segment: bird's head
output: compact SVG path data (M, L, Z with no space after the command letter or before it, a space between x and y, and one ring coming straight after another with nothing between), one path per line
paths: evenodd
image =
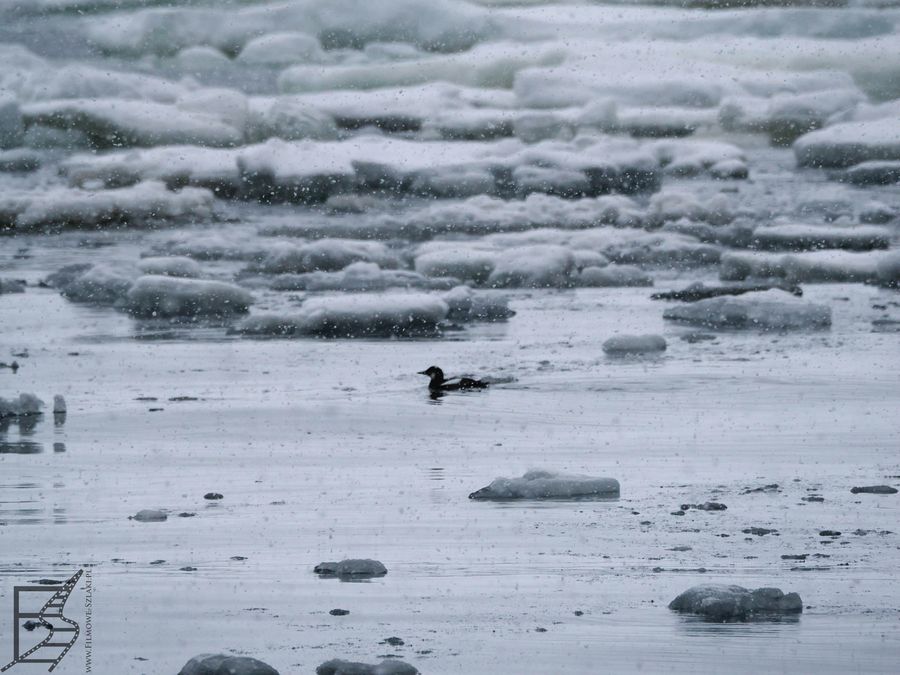
M441 382L444 380L444 376L443 372L441 368L434 366L432 366L427 369L418 373L430 377L433 382Z

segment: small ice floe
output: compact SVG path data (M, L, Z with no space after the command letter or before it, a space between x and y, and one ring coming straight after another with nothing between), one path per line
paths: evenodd
M722 511L727 510L727 506L725 504L717 502L704 502L706 503L694 504L680 504L680 510L685 511L692 509L704 511Z
M114 263L100 263L93 265L86 263L76 263L61 268L47 277L45 283L59 291L62 296L71 301L101 305L113 305L122 300L133 284L138 272L129 265Z
M247 317L234 330L245 335L286 337L295 336L339 337L345 338L432 335L437 333L441 322L447 317L449 306L439 297L418 293L352 294L338 296L318 297L307 300L298 311L290 314L264 314Z
M620 486L618 481L614 479L562 474L544 470L531 470L519 478L497 478L489 485L470 494L469 498L474 500L553 499L604 498L617 498L620 493Z
M155 275L147 275L137 279L125 296L125 307L129 314L141 318L210 317L220 317L246 313L254 300L252 294L242 288L226 282L180 278Z
M879 119L840 123L801 136L793 145L798 165L825 168L841 168L867 161L900 161L900 119L892 116Z
M288 242L279 242L271 247L268 253L259 260L254 262L248 267L248 271L268 274L300 274L312 272L340 272L353 263L362 262L374 263L384 270L399 267L399 259L384 243L359 240L321 239L305 244L299 245Z
M875 485L871 486L866 486L854 487L851 489L851 493L856 494L896 494L899 492L896 488L886 485Z
M792 224L757 227L752 234L752 241L754 248L768 250L788 250L797 251L821 249L839 249L859 251L888 248L891 238L891 232L885 228L869 225L849 227Z
M52 412L55 414L65 414L67 411L66 401L62 395L55 395L53 401L53 408Z
M462 285L455 287L441 296L448 306L447 319L452 321L471 322L496 322L503 321L515 315L515 311L508 308L509 299L503 295L497 295L486 292L476 292L467 286Z
M141 522L159 522L166 521L168 517L166 512L156 509L145 509L137 512L134 516L130 516L129 519L135 520Z
M665 338L659 335L651 334L646 335L620 335L609 338L602 345L603 350L606 354L615 355L658 353L666 350L667 346Z
M353 662L337 659L333 659L319 665L316 669L316 675L418 675L419 671L414 667L402 661L391 659L385 659L379 664L367 664L359 662Z
M151 257L143 258L138 265L139 270L147 275L156 275L189 278L195 278L200 276L202 272L200 265L194 260L185 256L171 256L167 257Z
M767 278L777 277L783 278L792 283L815 283L870 282L878 279L878 268L882 261L894 254L880 251L857 252L837 250L820 250L795 254L781 254L757 252L728 252L723 254L720 262L719 275L722 280L729 281L745 280L752 277Z
M391 288L417 288L446 290L453 287L458 281L451 278L431 278L409 270L381 269L376 263L359 261L351 264L337 272L316 271L296 274L290 273L277 275L269 286L274 290L290 290L364 292L382 291Z
M580 287L644 287L653 286L654 282L651 276L636 266L612 263L605 266L587 266L582 269L577 278L576 285Z
M895 288L900 286L900 251L893 251L883 256L878 262L876 269L878 283L885 286Z
M16 417L40 414L45 403L35 395L28 393L21 393L17 398L7 399L0 397L0 418L9 417Z
M801 613L803 608L800 596L796 593L784 594L779 588L762 588L751 590L735 585L706 584L692 587L675 598L668 606L670 610L700 615L711 621L723 622L736 621L749 621L768 618L773 616L797 614Z
M694 302L705 299L728 295L740 295L751 292L777 289L785 291L799 297L803 295L802 288L780 280L775 280L771 282L747 282L714 286L708 286L701 282L696 282L681 290L655 293L650 296L652 300L675 300L685 302Z
M223 654L202 654L192 658L183 666L177 675L279 675L278 671L264 662L251 657L227 655Z
M767 290L769 291L747 293L738 297L720 297L703 300L690 304L673 307L665 310L663 317L669 320L715 328L729 328L779 330L826 328L831 325L831 311L829 307L803 301L781 290Z
M379 561L371 559L346 559L339 562L323 562L315 566L314 572L322 576L345 578L370 578L383 576L387 574L387 568Z
M855 165L841 172L837 172L832 176L840 181L857 185L892 185L900 182L900 161L866 161Z

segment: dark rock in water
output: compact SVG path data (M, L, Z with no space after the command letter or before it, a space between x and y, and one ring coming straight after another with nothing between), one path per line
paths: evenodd
M237 561L242 561L247 560L247 557L238 555L234 555L236 556L231 556L230 560Z
M670 512L670 515L677 516L684 516L686 511L682 510L678 510L676 511Z
M841 532L832 530L823 530L819 532L819 536L826 537L837 537L841 536Z
M223 495L219 493L211 492L204 494L204 499L209 500L219 500L223 499Z
M572 613L576 616L580 616L579 617L584 615L584 612L580 610L576 610Z
M53 625L46 622L37 621L31 620L26 621L22 624L26 631L32 631L40 627L44 627L49 629Z
M29 582L40 585L60 585L65 582L62 580L57 580L46 578L40 578L42 579L32 580Z
M780 559L787 560L796 560L805 561L809 554L782 554Z
M702 504L681 504L681 510L684 511L691 509L706 511L719 511L726 510L727 506L721 503L715 502L706 502Z
M419 671L414 667L402 661L391 659L387 659L376 665L333 659L318 666L316 670L316 675L418 675Z
M190 572L197 571L197 568L192 566L185 566L181 568L179 568L179 572L180 571Z
M478 500L494 500L498 501L518 499L538 500L543 499L576 499L599 498L603 499L616 498L620 495L620 485L616 479L611 478L568 475L542 470L531 470L519 478L497 478L487 486L469 494L469 499Z
M780 492L780 486L777 484L770 484L755 488L747 488L740 493L744 495L755 493L765 493Z
M172 402L183 402L196 401L200 400L196 397L190 396L176 396L174 397L170 397L168 400Z
M163 559L156 559L158 560L154 560L149 563L151 565L160 565L165 563L166 561Z
M195 517L197 513L189 512L182 512L178 514L178 516L184 518L191 517Z
M394 636L382 640L379 644L386 644L392 646L402 646L406 644L401 638Z
M825 501L823 497L816 495L812 495L801 498L803 501L820 503Z
M885 485L877 485L873 486L853 487L850 493L857 494L894 494L898 493L898 489Z
M161 522L167 520L167 514L161 510L151 509L145 509L128 518L140 522Z
M777 535L778 531L774 529L763 528L759 527L748 527L750 528L745 528L741 531L746 534L750 534L758 536L764 536L769 534L773 534Z
M329 614L333 616L345 616L349 614L349 610L336 608L329 611Z
M534 632L543 633L547 632L547 629L543 627L536 627Z
M279 675L278 671L265 663L254 658L234 656L219 654L214 655L208 654L202 654L192 658L183 666L178 675Z
M387 569L381 562L369 559L346 559L339 562L325 562L321 563L314 568L314 573L324 576L330 576L346 578L368 578L382 576L387 574Z
M802 602L800 596L795 593L784 594L779 588L762 588L751 590L735 585L708 584L692 587L675 598L668 606L671 610L701 615L712 621L749 621L768 618L774 615L797 614L802 612Z

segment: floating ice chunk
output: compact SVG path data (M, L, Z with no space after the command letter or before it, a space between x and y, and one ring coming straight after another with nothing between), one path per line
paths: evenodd
M237 286L223 282L149 275L138 278L125 296L125 309L134 316L142 318L154 318L228 316L236 314L246 313L253 302L253 296L247 291Z
M52 287L58 289L61 295L71 301L103 305L114 305L123 299L140 273L130 265L119 263L99 263L95 265L87 264L75 264L66 266L47 277L46 282Z
M27 393L21 393L18 398L6 399L0 396L0 418L7 417L13 417L40 414L44 405L43 401L33 394Z
M228 124L216 115L182 109L176 106L156 102L98 98L94 99L60 99L27 104L22 111L24 122L29 125L41 125L63 129L75 129L86 135L94 147L104 149L128 146L146 146L196 143L203 146L222 147L238 145L243 139L242 131Z
M866 161L855 165L835 175L840 181L857 185L891 185L900 182L900 161Z
M190 73L195 73L205 71L220 70L229 67L231 63L230 59L218 49L208 46L193 46L181 50L175 57L175 61L181 70Z
M16 147L21 144L24 136L24 129L21 112L16 98L4 92L0 88L0 149Z
M247 124L249 112L249 104L247 96L237 90L228 88L204 88L187 92L179 97L176 102L176 107L180 110L205 116L210 116L219 121L238 131L241 137ZM206 143L203 137L192 136L190 141L175 141L175 143L182 142L188 142L200 145L220 145L216 143ZM221 145L230 145L228 142Z
M822 250L805 253L784 255L776 254L733 252L723 254L720 265L719 275L722 280L734 281L755 277L761 278L780 277L794 283L866 282L874 280L877 276L877 266L885 255L881 252L857 252L834 250Z
M890 231L884 228L872 226L843 227L790 224L759 227L753 230L752 237L753 246L760 249L779 250L787 249L798 251L814 249L841 249L859 251L888 248L890 241Z
M400 264L396 256L383 243L357 240L323 239L300 246L289 243L281 244L262 259L248 267L252 271L273 274L293 273L297 274L317 271L336 272L356 262L372 262L383 268L395 268Z
M532 470L527 472L520 478L497 478L489 485L470 494L468 498L480 500L535 499L567 499L589 497L601 497L605 498L618 497L620 492L619 482L611 478L596 478L577 475L569 475L543 470Z
M25 293L26 282L24 280L14 279L0 278L0 295L7 293Z
M333 659L323 663L316 668L316 675L418 675L419 671L414 667L402 661L391 659L385 659L379 664L369 664L358 662L352 662L339 659Z
M746 171L746 159L743 151L736 145L726 142L689 139L691 140L670 140L653 143L650 148L664 167L666 174L685 177L695 176L711 171L712 167L717 166L730 165L734 167L743 167Z
M688 304L666 309L663 315L665 319L716 328L738 328L772 330L782 330L816 328L825 328L831 326L831 311L829 307L806 302L784 291L774 290L747 293L736 297L726 296L711 298Z
M137 512L135 515L129 518L140 522L159 522L166 521L168 517L165 511L153 509L145 509Z
M802 601L797 593L784 594L779 588L762 588L751 590L735 585L706 584L693 587L682 593L668 605L671 610L701 615L712 621L724 622L729 621L751 621L755 619L763 619L771 615L798 614L802 612Z
M236 331L246 335L285 337L295 336L341 337L345 338L364 337L383 337L437 334L440 323L446 318L449 310L448 304L438 297L425 294L398 294L367 294L320 297L307 300L297 313L284 315L265 314L248 317L237 326Z
M615 264L614 263L602 267L592 266L583 268L577 277L576 285L583 287L639 287L652 286L654 282L652 277L636 266Z
M474 321L493 322L502 321L516 314L508 306L509 299L505 296L482 292L476 292L466 286L457 286L442 296L449 309L447 318L454 321L470 322Z
M200 265L191 258L183 256L173 256L171 257L151 257L143 258L138 265L139 269L145 274L189 278L195 278L201 276L202 271Z
M60 187L37 191L0 195L0 213L8 213L19 231L47 227L94 227L111 224L139 225L145 223L181 219L207 219L211 214L214 197L208 190L197 188L185 188L179 191L170 191L160 182L148 181L130 187L106 190L85 190Z
M338 138L338 129L332 116L307 103L299 97L281 96L277 97L257 97L250 100L250 115L247 131L248 140L263 141L270 138L277 138L290 141L303 139L330 140Z
M382 270L377 264L368 262L355 262L336 272L328 272L318 271L299 274L283 274L276 277L271 284L272 290L298 290L321 291L334 290L358 292L378 291L396 287L446 289L456 284L457 280L448 278L430 278L409 270Z
M17 148L10 150L0 150L0 172L16 172L20 173L33 172L40 168L44 160L43 154L39 151L29 148ZM0 143L0 148L2 148L2 143Z
M323 53L318 40L310 35L297 32L276 32L265 34L251 40L244 46L237 58L238 62L253 65L291 65L301 63L320 62L323 58Z
M666 351L667 345L665 338L659 335L654 335L620 335L607 339L603 344L603 351L608 354L629 354L652 353Z
M684 218L694 221L704 221L716 224L725 224L733 220L734 215L729 198L725 195L720 193L704 201L692 193L675 190L669 190L651 196L647 215L656 222L660 223L679 220Z
M274 668L263 662L251 657L220 654L202 654L192 658L183 666L177 675L280 675Z
M654 106L650 107L642 107L620 108L617 112L616 128L638 138L657 138L689 136L702 127L708 128L714 126L717 120L715 110L667 106Z
M62 395L55 395L54 397L53 408L52 412L55 414L64 414L67 412L67 408L65 400Z
M868 121L840 123L801 136L794 144L794 151L799 165L828 168L843 168L862 162L878 160L885 161L900 161L900 118L886 118Z
M900 287L900 251L892 251L881 258L878 262L876 267L877 279L883 285L891 287Z
M460 246L461 247L448 247L422 253L415 258L415 268L418 273L433 277L453 277L465 281L481 284L487 281L495 266L495 252Z
M387 574L387 568L379 561L371 559L346 559L339 562L324 562L317 565L313 570L317 574L327 576L350 577L370 577L383 576Z
M798 297L803 296L802 288L780 280L752 282L743 282L719 286L707 286L702 282L695 282L681 290L655 293L650 296L652 300L674 300L686 302L694 302L701 300L724 295L740 295L750 292L770 290L774 288L786 291Z
M570 250L561 246L543 245L515 247L496 254L493 268L486 282L488 286L499 288L520 287L543 288L558 288L570 286L573 282L573 276L576 272L574 256Z

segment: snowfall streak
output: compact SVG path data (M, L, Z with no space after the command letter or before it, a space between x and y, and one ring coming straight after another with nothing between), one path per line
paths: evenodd
M68 598L84 570L80 570L55 592L38 613L21 613L19 607L19 592L24 591L48 591L44 586L20 586L14 588L14 660L0 669L2 673L18 663L49 663L48 672L52 672L78 639L80 629L77 623L63 616L63 609ZM22 654L19 654L19 621L26 618L36 619L50 630L48 635L40 642ZM61 652L54 658L38 656L32 659L32 655L43 649L51 649L62 648ZM69 642L53 642L55 632L71 633ZM70 627L56 627L47 619L58 619Z

